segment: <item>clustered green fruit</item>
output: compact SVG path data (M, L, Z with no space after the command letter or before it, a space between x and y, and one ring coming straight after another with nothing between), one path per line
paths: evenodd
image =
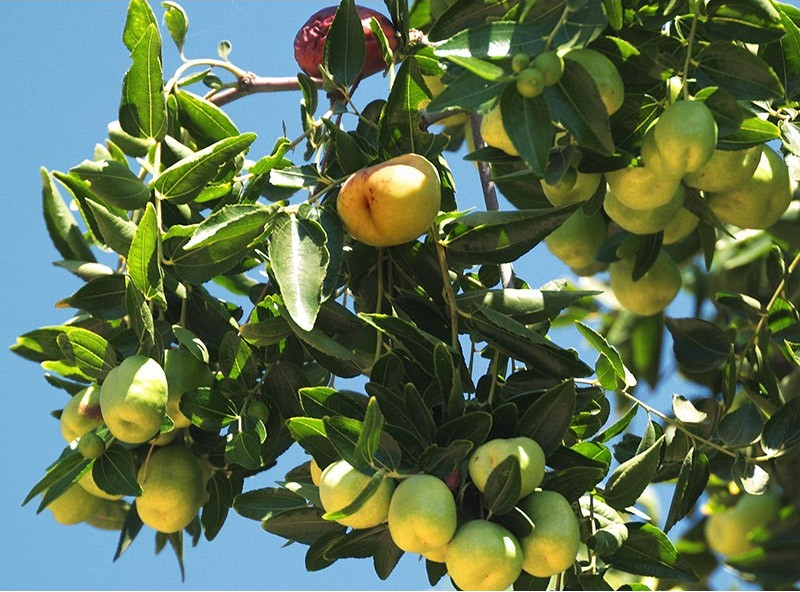
M536 441L526 437L490 440L478 447L468 459L468 474L473 485L482 493L493 470L509 458L515 458L520 470L520 487L517 506L531 518L534 527L530 534L519 539L504 526L487 519L464 519L459 513L451 487L443 480L433 475L419 474L404 478L397 484L388 476L381 477L376 491L359 508L345 516L332 515L340 523L355 529L371 528L386 522L393 541L403 551L418 554L433 562L444 563L453 581L460 589L493 590L508 588L524 571L537 577L548 577L568 569L575 562L581 538L577 519L568 501L558 493L538 489L545 475L545 454ZM309 465L310 477L319 488L319 497L325 511L332 514L351 505L371 481L371 477L357 470L345 460L336 461L321 470L313 458Z
M704 531L707 543L711 550L726 557L737 556L753 550L757 547L752 539L752 535L760 528L765 526L777 516L781 506L779 497L773 492L768 491L760 495L742 494L733 507L712 514L705 522Z
M153 359L140 355L130 356L108 373L100 385L92 385L74 395L65 406L59 419L62 434L69 443L77 442L77 451L93 463L105 454L108 445L102 433L127 445L145 443L154 447L140 467L136 478L143 492L136 500L137 512L143 523L163 533L177 532L189 525L206 499L205 486L211 475L208 465L198 459L184 441L176 439L191 422L180 410L181 396L198 388L210 386L213 380L209 366L184 348L166 350L164 368ZM124 523L129 507L119 494L108 493L95 480L94 463L72 486L47 505L58 522L65 524L84 522L103 529L120 529ZM250 403L250 411L264 420L268 419L269 410L263 402L255 400ZM159 433L167 415L172 419L173 429L164 433ZM99 431L103 425L109 432Z

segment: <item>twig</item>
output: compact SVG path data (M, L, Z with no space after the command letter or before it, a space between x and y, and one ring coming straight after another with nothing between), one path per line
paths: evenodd
M459 312L449 273L449 267L447 263L445 250L433 225L428 231L435 244L443 283L443 293L448 305L450 314L451 334L451 345L457 350L459 349L458 332L458 322Z
M687 39L687 53L682 72L682 91L685 100L689 100L688 81L688 72L692 54L692 50L697 28L697 24L699 17L699 0L695 0L694 11L692 22L688 38Z
M484 196L484 200L487 210L494 211L499 211L499 204L495 185L492 179L491 170L489 164L483 161L476 161L479 175ZM481 117L473 114L470 118L471 129L476 150L479 150L487 146L480 132ZM504 263L500 265L500 271L502 282L504 288L509 288L513 286L514 273L513 266L509 263Z
M221 90L208 98L208 100L218 106L221 106L248 95L259 93L294 91L300 90L300 85L297 77L262 77L250 73L237 79L237 83L235 87ZM322 80L312 79L319 89L322 85Z

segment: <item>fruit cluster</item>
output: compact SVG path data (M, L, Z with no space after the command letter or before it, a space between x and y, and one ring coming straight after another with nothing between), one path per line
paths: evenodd
M590 202L601 191L602 208L581 208L544 240L549 250L579 275L591 275L608 267L611 289L622 306L639 315L652 315L662 311L674 298L681 288L681 276L677 263L662 249L647 271L634 280L634 255L623 240L616 252L617 260L608 264L598 260L598 254L610 235L622 231L638 236L661 234L662 245L673 245L692 234L704 214L706 221L749 229L763 229L775 224L792 201L793 186L785 160L769 146L760 144L739 150L718 149L718 128L712 110L700 99L677 100L677 92L672 101L642 135L639 157L626 167L602 172L581 171L579 154L575 156L555 183L540 180L543 195L555 207ZM584 48L565 52L562 59L576 62L591 76L609 115L613 114L622 106L624 95L623 80L611 60L591 49ZM519 54L512 58L512 68L517 73L517 91L524 97L537 97L545 87L558 81L565 63L553 52L544 52L533 58ZM481 133L487 144L514 156L520 155L505 128L499 102L482 118Z
M120 529L130 508L106 477L103 488L96 482L98 476L94 464L115 441L127 447L141 448L144 458L136 475L140 495L136 499L137 514L143 523L162 533L178 532L190 524L205 501L207 481L211 474L207 463L194 455L182 437L191 422L181 411L179 406L182 395L197 388L210 386L213 377L206 364L184 348L166 350L163 367L151 358L141 355L130 356L108 372L101 384L94 384L73 395L61 412L60 423L62 434L67 442L75 445L82 456L88 461L79 480L47 506L60 524L74 524L85 521L100 528Z
M538 489L545 474L545 456L540 446L528 437L490 440L476 449L468 460L468 472L472 485L483 494L493 471L510 457L516 458L521 483L515 506L533 523L533 529L525 536L518 539L508 528L490 519L465 517L460 513L449 484L433 475L417 474L403 478L398 486L390 476L384 476L374 492L357 510L337 518L337 522L354 529L366 529L386 523L395 545L404 551L418 554L435 563L443 563L454 582L461 589L486 590L505 589L515 582L523 570L534 577L548 577L566 570L575 560L580 542L579 523L569 503L560 493ZM319 498L326 512L334 515L351 505L372 480L344 460L333 462L322 471L313 459L310 464L311 479L319 488Z

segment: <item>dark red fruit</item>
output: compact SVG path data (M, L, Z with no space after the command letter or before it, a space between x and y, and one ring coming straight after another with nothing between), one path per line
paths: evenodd
M311 77L321 78L318 66L323 63L324 46L327 35L336 13L337 6L332 6L321 10L311 16L301 28L295 38L294 43L295 58L301 69ZM357 6L357 11L361 19L366 43L366 59L361 74L362 78L383 70L386 66L378 40L372 32L369 25L371 17L375 17L383 30L393 51L397 48L398 43L396 30L390 21L384 15L369 8Z

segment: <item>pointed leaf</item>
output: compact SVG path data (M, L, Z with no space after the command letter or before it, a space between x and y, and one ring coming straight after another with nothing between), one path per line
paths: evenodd
M72 214L60 194L47 169L43 167L40 170L42 182L42 208L47 229L54 246L65 259L70 260L96 261L89 245Z
M162 140L166 134L167 125L166 112L166 101L164 96L161 60L161 41L157 25L150 23L131 51L132 65L125 75L123 82L122 98L119 110L119 122L124 131L137 138L152 138L158 141Z
M93 161L86 160L69 170L71 173L88 182L93 193L102 199L104 203L125 210L134 210L144 207L150 199L150 192L146 185L125 165L113 160L105 160Z

